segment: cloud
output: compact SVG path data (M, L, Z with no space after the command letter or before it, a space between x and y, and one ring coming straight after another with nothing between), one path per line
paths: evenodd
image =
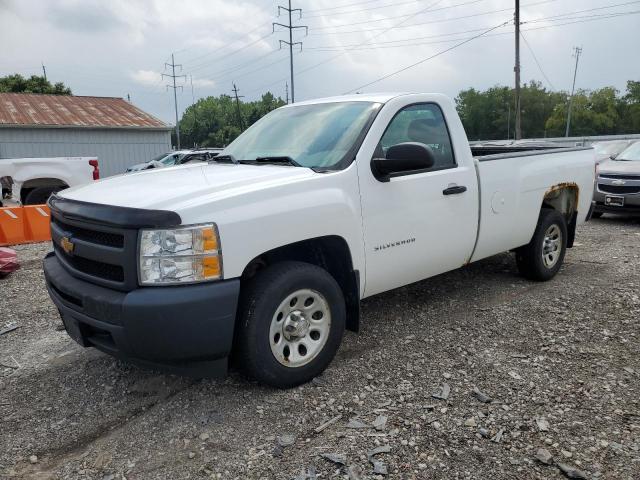
M137 83L144 86L151 87L157 86L162 80L161 73L151 70L137 70L130 75L131 79L132 79Z
M212 80L204 78L193 78L193 83L194 87L207 88L213 88L216 84L217 83Z

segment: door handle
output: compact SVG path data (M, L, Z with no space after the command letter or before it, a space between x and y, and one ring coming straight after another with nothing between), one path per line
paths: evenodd
M443 190L443 195L448 195L459 194L463 193L467 191L467 187L465 186L452 186Z

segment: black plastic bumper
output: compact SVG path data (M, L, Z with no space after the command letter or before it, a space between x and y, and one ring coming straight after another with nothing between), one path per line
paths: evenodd
M625 205L620 207L616 206L608 206L603 203L595 202L594 207L594 211L597 212L613 214L624 215L640 215L640 206L634 205Z
M128 292L115 291L75 278L64 269L54 254L50 253L44 258L44 271L49 293L53 301L58 308L68 333L76 342L85 347L92 346L117 357L150 367L172 372L200 377L217 377L225 374L233 340L235 318L240 286L238 279L202 284L171 287L153 287L141 288Z

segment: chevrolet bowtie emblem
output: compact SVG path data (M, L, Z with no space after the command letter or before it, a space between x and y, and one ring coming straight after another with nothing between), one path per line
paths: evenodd
M610 182L614 185L622 185L626 184L626 182L625 180L617 179Z
M72 254L75 246L73 242L66 236L61 238L59 243L60 243L61 248L68 254Z

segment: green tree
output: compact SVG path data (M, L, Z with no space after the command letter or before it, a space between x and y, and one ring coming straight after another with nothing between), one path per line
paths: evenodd
M62 95L72 95L71 89L60 82L53 84L41 76L32 75L29 79L19 74L14 74L0 78L0 92L5 93L36 93Z
M232 141L242 132L238 115L238 110L234 99L226 95L221 95L217 97L212 96L201 99L186 109L180 121L181 144L185 146L209 146L222 147L227 145ZM251 102L240 102L240 113L243 127L247 128L269 112L285 104L282 99L267 92L259 100Z
M606 87L593 91L579 90L573 95L570 131L570 136L585 136L615 134L619 133L620 119L617 90L612 87ZM566 127L568 102L556 105L552 113L546 121L546 127L551 136L564 136Z
M626 94L619 100L618 107L620 118L620 133L640 133L640 81L627 81Z

